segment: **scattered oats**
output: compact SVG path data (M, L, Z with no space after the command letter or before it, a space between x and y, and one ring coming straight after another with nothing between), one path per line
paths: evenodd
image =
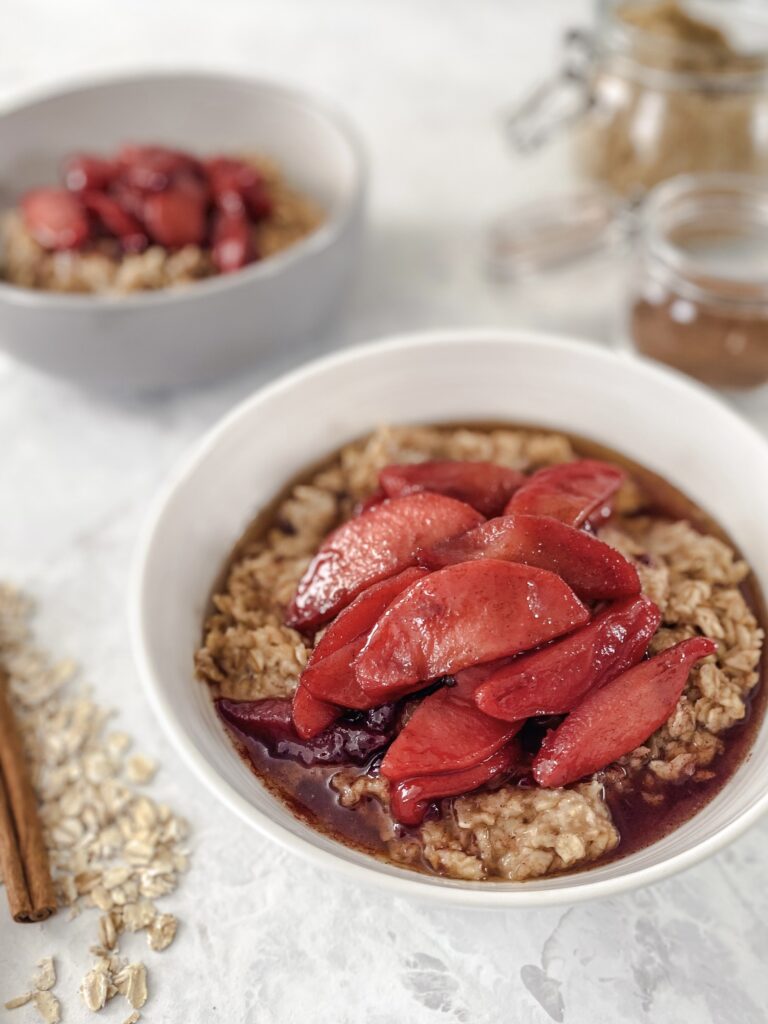
M83 871L74 876L74 882L79 894L86 894L91 892L100 881L102 876L100 871Z
M156 910L153 904L147 900L141 900L140 902L126 905L122 908L122 921L124 929L129 932L135 932L143 929L149 926L156 916Z
M34 995L34 1002L37 1012L45 1024L57 1024L61 1019L59 1000L50 991L44 990L39 990Z
M60 1005L58 1000L50 991L56 983L56 975L53 957L46 957L37 962L38 970L32 980L32 990L5 1003L5 1009L14 1009L32 1002L44 1024L57 1024L60 1020Z
M122 865L107 869L102 876L102 885L108 890L121 886L130 878L133 872L131 867Z
M118 758L130 748L132 740L126 733L117 731L111 733L106 737L105 746L108 753L114 758Z
M159 951L166 949L172 942L175 937L177 929L177 919L171 914L166 913L157 915L147 929L147 938L149 946L154 950Z
M126 767L126 775L130 781L139 784L147 783L152 780L157 770L157 763L153 759L140 755L134 755L127 760Z
M112 950L116 947L118 930L116 925L114 912L102 916L99 920L99 939L102 946L107 950Z
M90 897L94 906L104 911L108 911L112 909L113 905L113 901L110 892L102 885L96 885L91 892Z
M15 1009L25 1005L31 1001L34 997L35 993L31 991L13 998L4 1003L4 1008L10 1010Z
M114 982L117 989L128 1001L133 1008L141 1008L147 1001L146 969L143 963L133 963L127 965L115 974Z
M141 1017L140 1013L135 1009L125 1020L122 1024L137 1024Z
M56 975L53 957L46 957L38 961L38 971L33 980L33 985L36 990L43 991L48 991L54 987L56 980Z
M155 843L140 839L135 838L127 841L124 846L123 851L127 861L132 865L139 867L148 865L153 860L155 852Z
M174 874L156 874L150 871L142 872L140 884L140 891L143 896L149 899L155 899L167 895L176 888L176 878Z
M95 1012L101 1010L107 1002L109 980L107 971L99 964L87 973L81 985L81 995L88 1009Z
M146 972L143 965L130 965L117 954L122 932L148 929L160 918L147 938L151 948L164 948L172 941L176 918L169 914L159 914L147 897L158 897L173 890L187 865L187 852L180 847L188 826L167 807L136 788L153 777L157 765L147 757L127 756L132 742L127 734L109 728L111 713L94 702L89 693L72 682L76 670L72 661L53 665L33 646L29 624L32 608L28 598L0 582L0 659L9 669L11 694L25 746L29 750L59 906L69 906L69 919L90 908L101 910L92 951L95 959L82 984L82 996L89 1009L99 1009L118 992L117 977L136 1007L146 998ZM32 1001L45 1024L59 1021L59 1002L51 993L55 980L53 957L41 961L29 992L7 1003L9 1010ZM138 1012L130 1015L131 1024L138 1020Z

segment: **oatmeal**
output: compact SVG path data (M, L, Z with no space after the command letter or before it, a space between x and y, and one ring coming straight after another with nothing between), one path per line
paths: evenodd
M63 166L64 187L36 189L23 196L19 208L7 212L0 225L2 257L0 275L13 285L56 292L124 294L189 284L216 274L232 272L255 261L269 257L298 242L322 223L320 207L289 184L277 164L259 155L213 157L203 160L184 153L159 147L124 146L114 159L75 155Z
M691 503L637 466L628 474L611 463L580 459L581 448L565 436L524 429L385 428L343 449L332 462L292 489L239 545L207 621L195 664L242 751L268 785L310 823L356 846L409 867L458 878L522 880L575 869L650 842L696 810L728 775L758 681L763 634L748 594L748 567ZM440 659L455 656L455 638L438 615L429 652L408 640L409 618L453 602L466 631L476 599L462 606L462 589L496 600L494 615L510 614L505 626L461 636L464 663ZM318 586L313 558L333 529L361 519L386 535L371 564L365 543L337 569ZM524 617L508 597L521 582L547 601L549 632ZM623 719L623 749L607 746L584 725L593 714ZM352 674L338 651L349 651L350 626L376 622L357 647ZM398 562L399 527L406 513L408 538L418 537L419 556ZM664 679L665 699L642 699L624 716L627 696L655 692ZM640 836L631 822L641 818L651 832ZM368 576L351 579L361 557ZM481 514L477 480L486 481ZM443 744L440 731L448 721L453 731Z

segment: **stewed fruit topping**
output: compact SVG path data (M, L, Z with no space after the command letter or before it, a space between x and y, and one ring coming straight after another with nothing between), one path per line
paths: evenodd
M294 726L290 699L271 698L254 701L237 701L222 699L216 701L217 712L225 723L243 736L256 739L263 743L273 756L294 760L308 766L320 764L364 764L378 751L388 745L394 733L398 712L394 706L380 707L364 715L357 715L335 723L310 740L302 740Z
M514 494L505 509L505 514L528 514L552 517L572 526L580 526L598 511L604 515L611 500L625 479L625 474L619 467L601 461L585 459L565 463L542 469L533 474Z
M523 482L525 478L520 472L491 462L451 461L429 461L422 463L386 466L380 473L379 478L381 490L386 497L393 498L424 491L441 494L458 499L472 506L485 516L500 515L511 496Z
M365 709L376 706L379 702L364 691L357 680L353 665L355 659L365 644L371 630L386 609L398 595L412 583L426 575L426 570L412 567L393 577L373 585L361 593L330 625L315 648L300 679L300 687L312 693L316 698L349 708Z
M547 571L492 559L456 564L433 573L411 585L384 613L355 662L356 675L364 691L384 701L422 687L425 682L469 667L534 648L587 622L589 612L559 577Z
M490 520L461 536L439 543L421 554L420 560L432 569L480 558L491 558L508 560L556 572L584 601L609 600L639 593L640 585L637 570L619 551L589 534L550 517L522 514L512 514Z
M29 192L22 198L21 209L25 225L35 240L46 249L54 251L76 250L100 239L114 239L125 253L137 253L153 243L172 250L192 244L210 249L213 262L220 274L234 271L259 258L254 241L254 227L272 214L272 201L266 180L256 167L244 160L221 156L203 161L188 153L160 146L128 146L123 146L113 160L90 154L76 154L66 160L62 168L63 187L41 188Z
M469 530L483 520L480 514L469 506L452 498L430 493L420 493L382 503L344 523L325 540L299 584L286 616L287 623L297 629L311 631L331 619L367 586L398 573L416 563L416 555L422 548Z
M636 748L670 717L684 689L690 670L697 661L717 651L714 640L701 636L685 640L626 671L602 687L587 694L560 725L546 736L533 763L534 779L543 787L563 786L603 767Z
M657 606L644 595L612 603L580 629L537 650L485 669L485 677L476 688L474 701L486 714L511 722L518 722L529 717L565 714L588 691L602 685L640 661L660 623L661 615Z
M716 650L714 642L700 635L649 659L646 652L662 620L659 608L642 593L636 567L617 550L587 531L597 518L607 518L624 475L618 467L594 460L582 460L539 471L527 477L492 463L431 462L383 469L378 491L348 520L326 538L301 581L286 614L288 624L309 634L327 623L301 676L293 700L218 701L219 715L241 735L263 742L273 756L291 758L307 765L352 763L377 771L389 782L390 814L403 825L418 826L433 802L519 777L543 787L568 785L603 768L646 741L672 714L694 663ZM237 214L238 203L230 201L226 215Z

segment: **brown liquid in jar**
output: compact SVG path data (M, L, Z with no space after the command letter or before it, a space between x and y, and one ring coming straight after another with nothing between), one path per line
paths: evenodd
M366 766L318 765L307 768L293 761L273 757L259 740L240 735L236 744L240 754L265 787L302 822L346 846L388 862L401 869L436 874L429 865L411 865L389 859L386 842L381 839L380 826L391 828L391 819L373 798L349 809L341 806L329 780L340 770L350 774L363 774L384 755L381 751ZM720 734L725 748L712 764L713 776L706 780L664 784L674 789L674 796L659 807L647 804L638 790L623 794L608 782L604 792L621 839L615 849L603 857L560 874L578 873L626 856L657 842L688 820L714 798L746 759L764 716L768 695L766 683L766 659L764 655L758 667L759 681L745 700L747 712L743 721ZM621 466L636 480L649 499L642 513L673 519L685 519L700 531L718 537L735 550L739 550L720 526L680 491L654 473L605 446L561 431L571 442L577 456L607 460ZM274 521L275 509L297 484L308 480L324 466L333 462L335 455L292 480L268 507L255 518L238 543L217 581L222 581L247 544L267 532ZM764 629L768 620L761 592L753 576L748 576L741 589L750 608ZM473 422L434 425L455 429L542 429L522 424ZM407 836L411 830L396 824L396 835ZM489 878L485 884L503 881L499 878Z
M642 297L633 304L630 316L630 330L638 351L715 387L744 388L755 387L768 381L768 309L742 312L729 312L721 306L692 301L679 295L667 294L658 303Z

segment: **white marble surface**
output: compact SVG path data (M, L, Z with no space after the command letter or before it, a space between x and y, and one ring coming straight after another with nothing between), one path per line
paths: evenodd
M30 590L40 601L39 631L46 644L81 661L101 700L119 708L120 719L164 765L155 788L193 821L194 868L168 904L184 922L176 943L165 954L146 953L153 988L144 1019L171 1024L200 1020L270 1024L324 1020L396 1024L403 1021L536 1024L608 1021L714 1024L758 1024L768 1017L766 821L723 854L678 878L627 897L575 908L500 914L436 911L350 888L273 847L214 805L192 780L153 722L132 667L125 622L126 582L132 547L150 496L180 453L233 402L311 351L307 347L255 369L250 378L162 401L121 402L76 392L0 359L0 574ZM560 28L584 9L573 0L419 0L221 0L217 3L135 0L127 6L87 0L6 0L0 11L0 99L12 99L32 87L88 72L157 65L237 68L294 81L344 103L363 129L373 168L372 231L366 259L342 322L310 346L313 353L401 328L478 323L553 327L609 344L615 335L624 267L608 260L513 289L496 287L483 278L480 243L484 222L520 192L557 188L562 167L560 146L526 164L512 165L498 136L497 114L509 97L549 68ZM91 1018L75 994L96 925L87 915L70 925L62 915L41 926L11 927L4 904L0 909L0 997L22 992L36 958L54 951L58 959L67 1022ZM761 429L768 431L768 398L756 395L741 405ZM125 1019L124 1006L110 1005L101 1016L110 1022ZM27 1007L8 1020L33 1020Z

